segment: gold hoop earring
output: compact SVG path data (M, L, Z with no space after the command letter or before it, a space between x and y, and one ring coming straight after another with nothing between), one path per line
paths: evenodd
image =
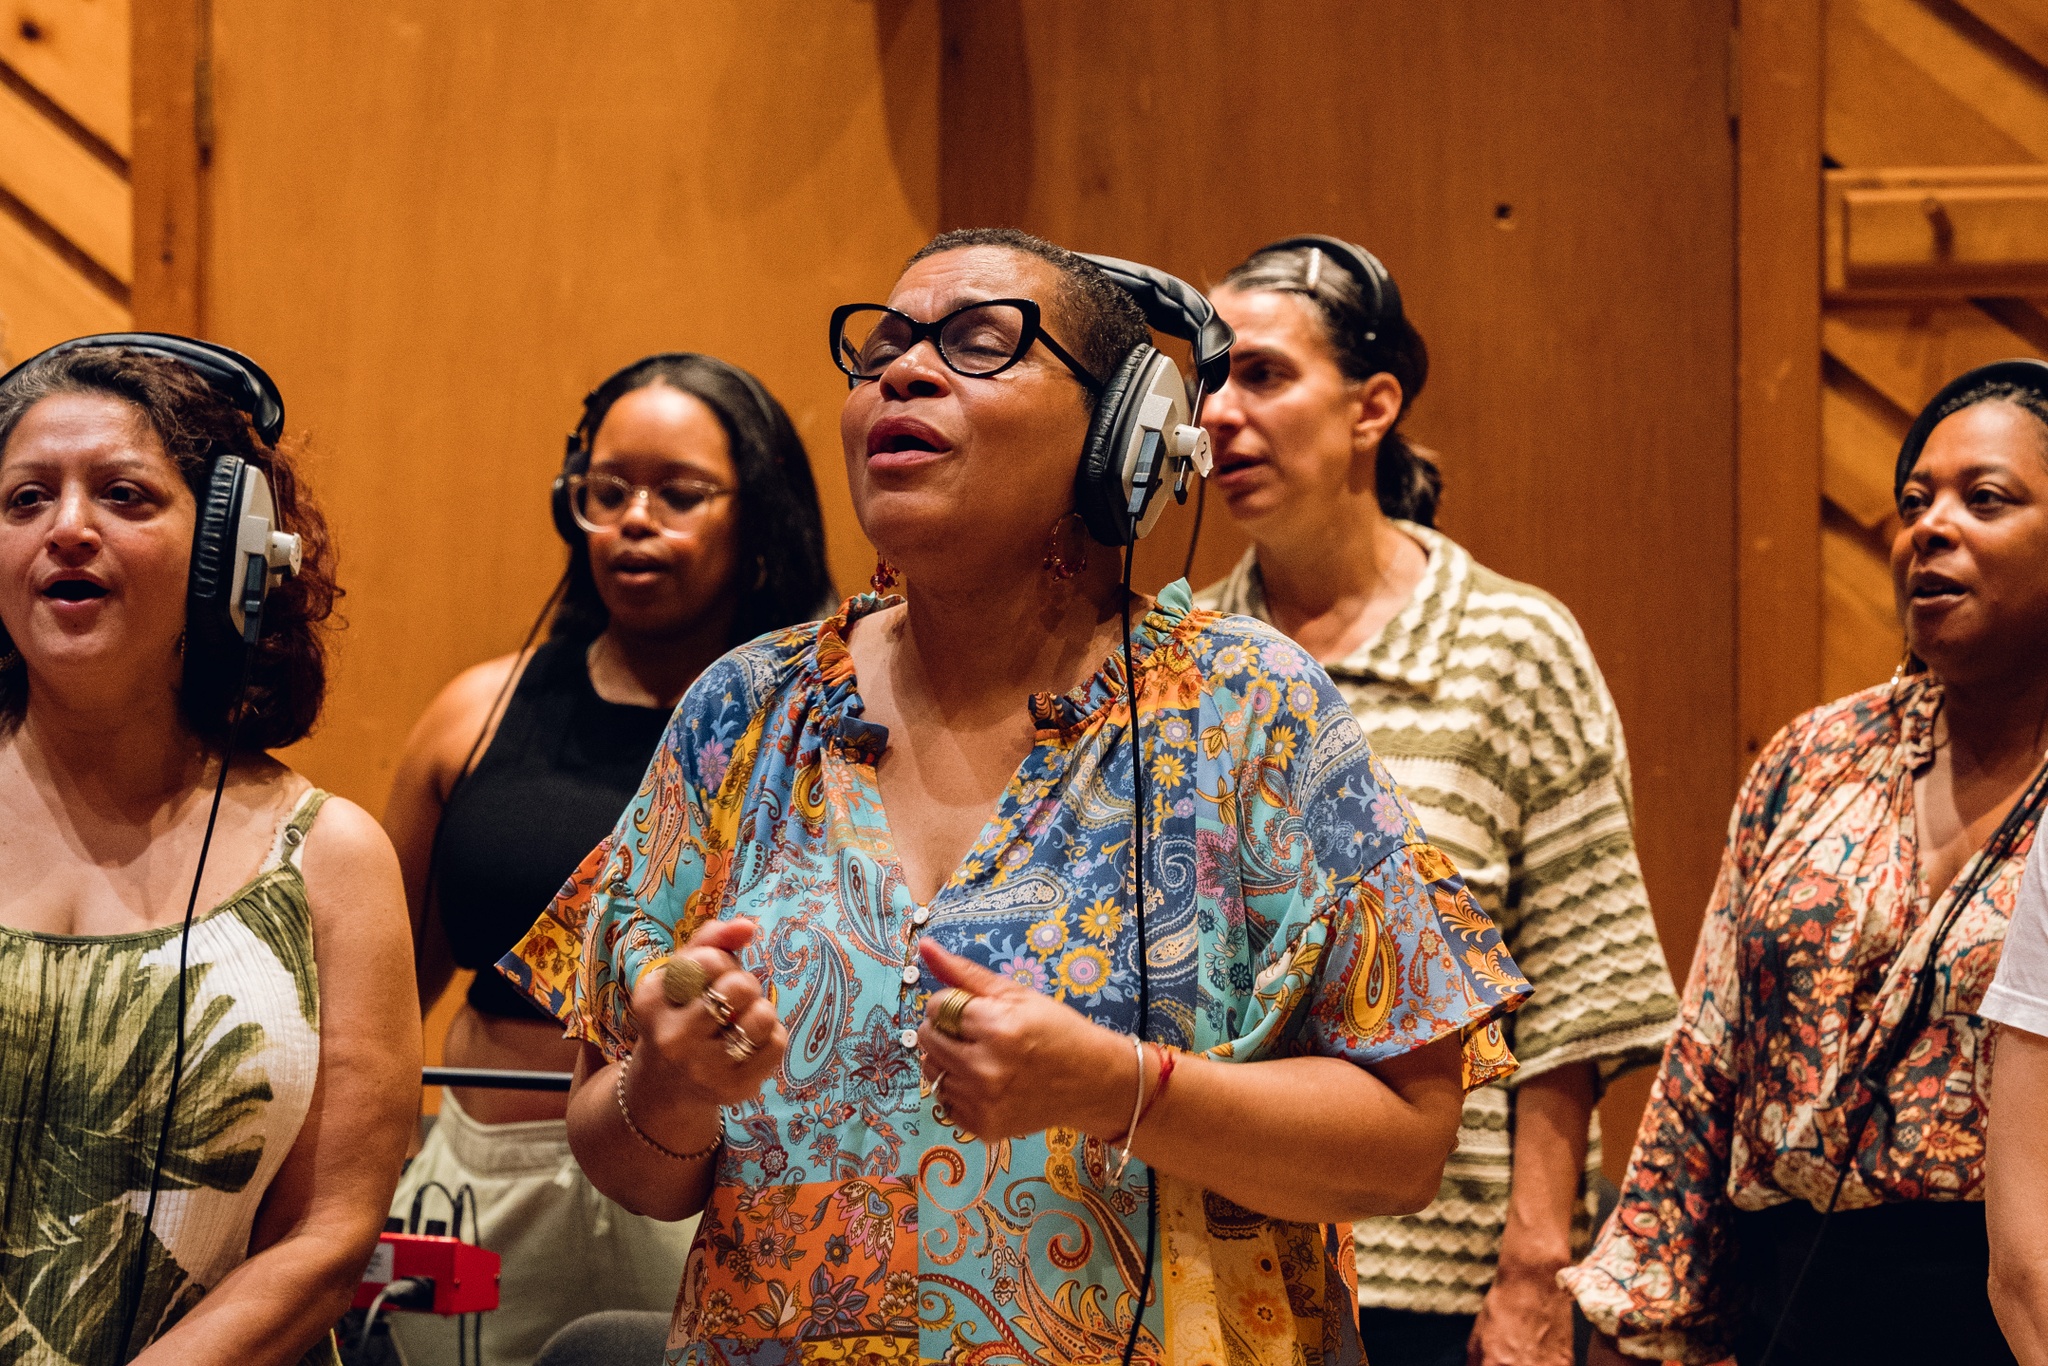
M1088 562L1085 523L1078 512L1070 512L1055 521L1049 533L1042 567L1048 571L1056 584L1067 582L1086 569ZM1071 557L1062 550L1062 532L1071 520L1075 525L1074 541L1075 551Z
M878 556L875 568L870 580L872 591L877 595L885 595L899 583L899 577L897 569L884 558Z

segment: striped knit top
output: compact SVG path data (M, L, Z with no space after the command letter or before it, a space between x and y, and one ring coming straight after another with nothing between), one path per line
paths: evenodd
M1341 661L1324 662L1380 758L1402 787L1428 837L1451 855L1480 904L1496 919L1512 957L1535 986L1534 997L1506 1022L1521 1069L1506 1083L1476 1089L1467 1096L1458 1143L1437 1200L1415 1217L1365 1219L1355 1226L1361 1305L1437 1313L1476 1314L1494 1275L1512 1164L1512 1087L1565 1064L1594 1061L1603 1085L1622 1071L1657 1061L1679 1006L1652 920L1634 845L1627 756L1618 715L1577 623L1556 599L1479 566L1465 549L1436 531L1404 522L1396 524L1427 551L1427 566L1413 598L1382 630ZM1249 551L1229 577L1200 595L1200 605L1271 621L1254 552ZM1589 1242L1592 1197L1588 1190L1575 1220L1574 1252ZM1601 1159L1596 1116L1586 1169L1597 1172Z

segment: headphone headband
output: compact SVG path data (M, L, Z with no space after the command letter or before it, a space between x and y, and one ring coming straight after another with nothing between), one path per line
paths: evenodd
M1987 364L1968 371L1949 382L1924 406L1904 439L1895 468L1894 497L1896 502L1934 427L1949 414L1943 411L1949 403L1970 391L1986 385L2002 383L2026 390L2048 402L2048 362L2029 358L2015 358Z
M1154 267L1103 255L1077 253L1109 275L1113 282L1133 297L1155 330L1189 341L1193 345L1195 368L1202 393L1215 392L1229 379L1229 352L1235 336L1204 295L1180 279Z
M1303 234L1269 243L1252 253L1253 257L1271 252L1314 248L1336 259L1370 294L1371 325L1366 340L1377 341L1381 333L1403 317L1403 306L1399 290L1390 273L1372 253L1355 244L1325 235Z
M246 355L225 346L176 334L149 332L94 334L58 343L10 369L0 380L0 389L36 363L68 352L92 348L121 349L139 351L177 361L197 373L220 397L247 417L265 445L274 447L284 427L284 408L278 388L264 370Z

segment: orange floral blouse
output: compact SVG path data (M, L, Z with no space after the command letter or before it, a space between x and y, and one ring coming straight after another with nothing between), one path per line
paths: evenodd
M1890 1045L1954 892L1970 882L1981 851L1932 904L1920 886L1913 779L1932 760L1941 687L1924 674L1827 704L1793 721L1759 759L1742 790L1678 1024L1645 1113L1618 1206L1585 1261L1561 1275L1588 1318L1632 1355L1706 1364L1729 1356L1734 1332L1731 1217L1797 1199L1825 1209L1853 1127L1867 1100L1857 1075ZM2028 830L2009 857L1986 872L1939 947L1933 1008L1887 1078L1843 1185L1838 1209L1921 1200L1982 1200L1989 1024L1976 1013L1995 971L2033 834Z

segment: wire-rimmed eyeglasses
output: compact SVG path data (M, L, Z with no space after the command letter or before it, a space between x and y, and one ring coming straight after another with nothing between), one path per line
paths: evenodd
M731 495L732 490L703 479L670 479L657 485L638 484L602 472L570 475L565 484L574 521L589 533L618 528L634 504L644 502L649 516L662 531L679 534L687 532L717 499Z
M1103 385L1044 329L1039 305L1033 300L1005 298L970 303L932 322L921 322L887 305L868 303L843 304L831 314L829 340L835 364L848 376L851 387L880 377L890 364L921 342L930 339L941 361L957 374L980 379L1000 374L1018 363L1038 340L1091 391L1100 392Z

